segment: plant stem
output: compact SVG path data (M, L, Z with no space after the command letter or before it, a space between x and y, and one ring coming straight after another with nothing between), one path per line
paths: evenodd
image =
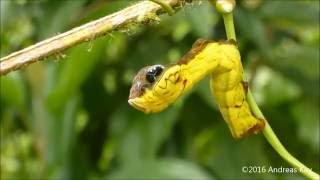
M228 14L223 14L223 19L225 27L227 38L228 39L232 39L236 40L236 36L235 31L233 19L233 13L226 13Z
M252 94L250 90L249 89L247 96L248 103L253 112L256 116L265 120L265 127L263 131L263 134L272 147L278 152L278 154L290 164L294 167L302 174L307 177L311 179L319 179L320 177L319 175L311 170L289 153L286 149L282 144L276 135L267 121L256 103Z
M21 50L12 53L0 59L0 76L4 75L10 72L27 66L33 63L43 60L50 55L59 54L65 50L78 44L85 42L92 41L97 38L113 31L127 30L131 27L141 25L155 20L157 16L166 12L172 13L173 9L179 7L183 6L188 3L183 0L166 0L165 2L157 0L152 0L155 2L148 1L142 1L138 3L119 11L88 23L70 30L66 32L47 39ZM156 5L154 2L161 3ZM156 14L153 16L149 15L151 14Z
M274 132L256 103L250 89L248 89L247 97L248 103L251 109L255 116L257 116L257 117L265 120L265 127L263 130L263 134L272 147L276 150L281 157L294 167L297 168L298 172L311 179L320 179L320 176L307 167L288 152L284 146L282 144ZM229 13L223 13L223 18L226 31L227 38L236 40L236 36L235 31L233 20L233 13L231 12Z

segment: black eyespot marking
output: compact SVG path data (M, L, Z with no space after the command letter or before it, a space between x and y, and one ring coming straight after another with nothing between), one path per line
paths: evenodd
M163 71L164 67L161 65L155 65L151 67L147 70L146 75L146 79L149 83L153 83Z

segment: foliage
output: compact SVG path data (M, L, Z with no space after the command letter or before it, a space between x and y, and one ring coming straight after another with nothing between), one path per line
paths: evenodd
M242 166L289 167L268 144L262 135L252 136L237 141L233 139L216 106L209 89L207 79L203 80L196 88L162 113L151 115L142 114L128 105L127 100L132 78L137 70L146 65L155 64L166 64L174 62L186 52L197 38L205 37L217 40L225 39L223 23L220 17L207 1L195 1L192 5L183 9L173 16L162 16L160 22L112 33L93 41L74 47L67 51L56 54L45 61L1 77L0 101L1 105L1 180L15 177L35 179L36 178L70 179L83 178L93 179L108 178L145 178L182 179L186 178L199 179L222 179L254 177L261 179L284 179L301 178L300 174L272 173L242 173ZM235 17L237 35L245 69L255 97L274 130L291 153L316 172L320 172L319 157L319 39L319 1L270 1L248 0L238 2ZM9 53L89 21L136 3L128 0L112 1L88 0L66 1L36 0L5 0L1 2L1 57Z

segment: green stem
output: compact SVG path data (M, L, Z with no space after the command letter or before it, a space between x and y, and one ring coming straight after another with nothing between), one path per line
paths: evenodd
M235 31L233 19L233 13L226 13L228 14L223 14L223 19L225 27L227 38L228 39L232 39L236 40L236 36Z
M311 179L319 179L320 177L319 175L311 170L289 153L286 149L282 144L276 135L267 121L266 119L265 121L265 127L263 131L263 134L272 147L278 152L278 154L301 173L305 176ZM247 96L248 103L253 112L256 116L260 118L265 119L264 116L256 103L252 94L250 90L249 89Z
M320 176L307 167L288 152L284 146L283 146L278 138L265 118L263 114L255 101L250 89L248 89L247 97L248 103L250 107L253 112L258 118L265 119L265 127L263 130L263 134L272 147L276 150L281 157L294 167L301 173L305 176L311 179L320 179ZM223 18L225 26L227 38L236 40L236 36L235 31L233 20L233 16L232 12L230 13L223 13Z

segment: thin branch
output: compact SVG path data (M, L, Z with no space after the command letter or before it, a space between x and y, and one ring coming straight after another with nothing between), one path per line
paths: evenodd
M88 23L70 30L66 32L45 40L21 50L13 53L7 56L0 59L0 75L4 75L12 71L17 70L21 68L42 60L47 57L53 54L58 54L62 51L83 42L91 41L112 31L122 29L127 29L133 25L137 25L144 24L157 19L157 16L166 12L160 5L150 1L143 1L117 12L94 21ZM185 5L186 0L166 0L166 3L175 8L181 7Z

